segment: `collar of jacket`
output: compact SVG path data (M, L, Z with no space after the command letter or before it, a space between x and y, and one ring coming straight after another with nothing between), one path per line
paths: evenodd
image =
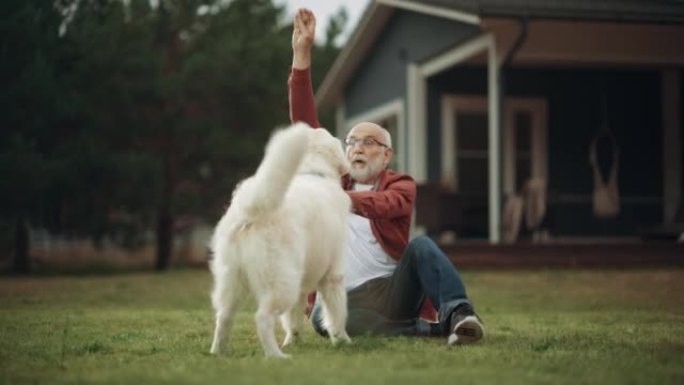
M342 185L344 190L353 190L355 182L348 173L342 177ZM388 173L388 169L384 169L378 176L374 184L375 186L373 190L377 191L379 187L383 186L383 184L386 178Z

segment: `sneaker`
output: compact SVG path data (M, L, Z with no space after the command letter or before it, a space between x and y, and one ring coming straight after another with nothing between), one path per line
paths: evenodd
M484 328L481 320L474 311L472 306L466 303L459 306L452 312L450 319L450 323L452 331L448 338L448 345L472 344L478 341L484 337Z

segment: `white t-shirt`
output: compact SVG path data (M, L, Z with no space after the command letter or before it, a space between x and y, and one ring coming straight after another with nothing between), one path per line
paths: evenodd
M372 232L370 221L369 219L353 213L350 213L348 224L348 235L347 244L345 248L345 288L348 291L359 286L370 279L389 276L394 272L397 262L393 259L384 251ZM373 189L374 185L364 185L356 184L353 191L369 191Z

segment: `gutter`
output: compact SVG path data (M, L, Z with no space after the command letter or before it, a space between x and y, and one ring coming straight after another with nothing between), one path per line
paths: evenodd
M515 55L526 41L528 29L528 16L523 16L518 19L520 27L520 31L512 47L506 55L499 69L499 150L500 155L504 153L504 143L510 138L506 138L506 131L504 127L505 121L505 113L506 85L506 73ZM504 208L504 188L503 173L499 173L499 185L501 189L499 193L501 206L500 207ZM504 156L499 158L499 170L504 170Z
M503 61L501 67L503 69L510 64L514 56L519 50L524 43L527 37L528 25L528 17L522 17L518 19L521 28L520 32L515 41L513 47L509 51Z

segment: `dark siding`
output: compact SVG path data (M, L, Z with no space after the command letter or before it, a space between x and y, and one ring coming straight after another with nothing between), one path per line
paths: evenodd
M397 11L388 24L345 91L347 117L354 116L397 98L404 98L406 91L407 64L413 62L419 63L452 47L479 32L479 28L445 19L402 11Z
M684 150L684 70L679 70L680 84L680 114L679 112L680 120L680 139L681 143L680 148ZM684 206L684 186L684 151L682 151L681 158L682 165L680 165L681 169L681 180L682 196L680 199L679 208L680 212L684 212Z
M635 235L639 228L662 222L662 132L660 71L614 71L598 69L549 70L545 69L512 69L507 75L507 92L509 96L546 98L548 103L549 125L549 188L553 203L549 215L553 233L557 235ZM599 220L594 218L591 210L592 174L588 159L589 144L603 121L603 89L607 90L606 107L609 125L620 147L619 188L623 201L621 214L614 220ZM429 177L434 180L439 177L439 132L441 123L439 101L443 93L486 95L486 70L482 68L462 68L431 78L429 84Z

